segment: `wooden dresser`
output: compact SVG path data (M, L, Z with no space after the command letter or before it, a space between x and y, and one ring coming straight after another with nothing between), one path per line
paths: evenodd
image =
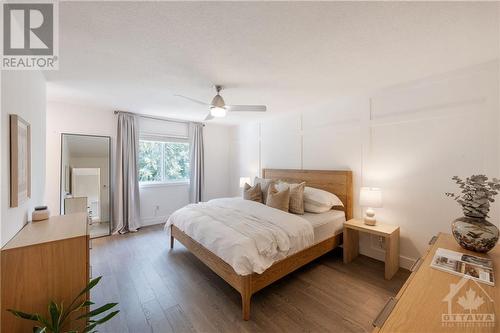
M440 234L429 241L430 247L423 257L416 262L410 276L395 298L391 298L374 322L374 332L386 333L391 332L417 333L424 332L428 333L441 332L500 332L500 323L498 319L500 312L500 244L486 255L479 254L462 249L449 234ZM437 248L444 248L459 252L488 257L494 261L495 287L469 280L463 280L458 276L443 272L430 267L431 262Z
M31 332L34 322L20 319L7 312L9 308L31 313L39 313L47 317L47 306L51 299L57 303L63 301L65 306L69 305L73 298L87 285L89 278L89 242L86 213L75 214L51 217L49 220L26 224L1 250L1 308L2 314L1 331L6 333ZM78 321L72 320L66 329L82 329L85 323L82 319ZM87 296L82 296L82 302ZM76 318L80 313L71 317Z

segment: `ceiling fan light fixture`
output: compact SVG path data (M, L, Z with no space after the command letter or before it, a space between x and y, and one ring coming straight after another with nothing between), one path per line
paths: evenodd
M218 93L212 100L211 105L214 107L219 107L223 108L225 106L225 102L223 98Z
M214 117L216 117L221 118L226 116L227 112L227 110L223 107L222 107L215 106L210 108L210 114Z

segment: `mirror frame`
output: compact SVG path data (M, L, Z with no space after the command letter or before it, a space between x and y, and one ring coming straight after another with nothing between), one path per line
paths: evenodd
M62 161L63 151L63 141L65 136L75 136L88 137L103 138L108 139L108 163L109 167L108 174L109 179L108 188L109 215L110 218L108 234L106 235L94 237L90 237L90 232L88 237L92 239L110 236L112 233L113 209L113 190L112 192L113 183L112 172L113 168L111 155L112 155L112 136L98 135L87 134L71 133L61 132L60 147L60 166L59 170L60 174L59 185L59 190L60 194L59 199L59 214L63 215L62 214L63 209L62 205L63 195L62 187L63 181L63 177L65 177L65 172L63 169Z

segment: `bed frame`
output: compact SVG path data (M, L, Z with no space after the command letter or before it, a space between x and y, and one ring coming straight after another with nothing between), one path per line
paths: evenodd
M342 233L336 235L276 262L261 274L255 273L243 276L237 274L231 266L172 224L171 233L170 249L174 248L174 238L184 245L188 250L241 294L242 302L242 316L244 320L250 320L250 310L251 298L254 293L337 247L342 243ZM326 171L304 170L272 169L263 169L262 178L286 180L290 182L300 182L305 181L307 186L321 189L336 194L344 204L344 209L337 207L333 209L345 210L346 220L352 219L353 212L352 171Z

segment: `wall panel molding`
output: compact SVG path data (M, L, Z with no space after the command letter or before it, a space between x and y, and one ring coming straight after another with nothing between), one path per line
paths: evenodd
M500 134L498 62L492 62L382 89L353 98L346 98L328 108L323 107L322 111L310 111L290 115L260 123L259 133L237 144L243 149L258 141L259 149L253 158L261 171L262 167L320 169L353 169L355 188L355 216L362 217L363 209L357 204L360 186L381 186L384 194L384 207L377 210L377 215L383 222L396 224L401 227L401 265L406 268L427 249L427 240L438 232L450 232L450 222L461 213L455 202L448 200L442 193L456 189L450 178L453 174L466 175L477 172L492 174L500 172ZM383 252L372 246L370 237L361 238L360 250L365 254L380 260ZM249 168L239 161L249 161L247 152L243 151L238 154L244 157L232 164L240 170ZM499 224L500 209L496 209L492 222ZM245 124L240 127L241 133L251 133Z

